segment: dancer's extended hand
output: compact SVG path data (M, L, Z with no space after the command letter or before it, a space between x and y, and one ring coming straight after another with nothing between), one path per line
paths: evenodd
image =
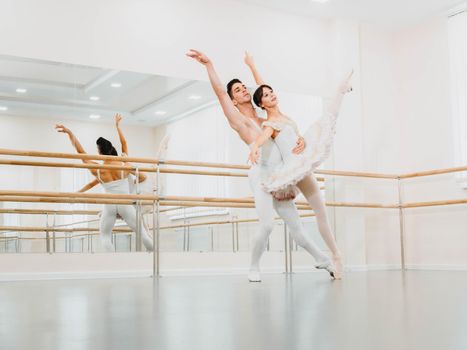
M119 113L116 113L115 118L116 127L117 126L119 126L119 124L123 118L122 117Z
M202 64L205 65L209 63L210 63L210 61L208 57L206 55L199 51L192 49L190 49L186 54L187 56L192 58L196 60Z
M247 66L252 67L254 66L254 63L253 56L250 55L248 51L245 51L244 62Z
M259 149L252 149L249 155L248 161L252 164L256 164L259 158Z
M57 131L62 133L71 134L71 130L70 130L63 125L59 124L56 124L54 127Z
M303 137L299 137L297 140L296 145L293 149L292 152L295 154L299 154L303 152L306 146L305 141Z

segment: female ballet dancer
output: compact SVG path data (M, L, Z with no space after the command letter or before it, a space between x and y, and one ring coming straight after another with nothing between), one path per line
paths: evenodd
M320 234L330 250L335 269L335 279L342 279L343 265L341 255L327 219L325 205L316 178L312 172L329 156L335 132L335 125L344 95L352 90L350 81L353 71L339 87L337 92L332 98L324 100L324 108L322 116L301 136L295 122L280 111L277 98L272 88L264 83L254 64L252 57L246 52L245 62L250 69L259 87L255 92L253 98L255 104L267 112L267 120L262 123L263 132L252 146L249 159L252 163L256 163L259 156L259 149L268 139L273 138L281 153L283 160L283 164L272 171L263 182L263 188L277 199L281 200L294 198L300 190L315 214ZM305 149L301 154L296 154L291 151L296 143L297 137L303 138L305 143Z
M118 215L122 218L133 231L137 232L137 220L135 207L130 205L105 204L100 219L100 235L102 245L106 251L113 251L113 245L111 241L111 233ZM91 184L100 182L106 193L117 194L130 194L129 187L128 176L131 171L125 170L101 169L88 169L97 178L92 182L84 187L92 188ZM116 151L111 142L99 136L96 142L99 155L107 155L118 156ZM67 134L72 144L78 153L82 154L86 154L84 149L70 129L62 125L58 124L54 126L57 131ZM143 244L147 250L153 250L153 242L146 229L143 224L139 225ZM124 165L124 162L111 160L105 160L102 164L111 165ZM99 164L98 162L82 159L82 162L86 164ZM79 191L86 190L84 188Z
M138 172L136 177L133 172L128 175L130 194L147 194L154 195L154 186L159 187L160 192L160 184L154 183L151 182L151 178L143 173ZM120 125L122 117L118 112L115 116L115 123L122 150L122 156L129 156L127 142ZM159 145L156 155L156 159L161 159L164 155L168 145L169 136L166 134ZM149 231L149 227L144 219L144 215L148 214L153 212L153 205L141 205L141 210L142 220L148 233ZM131 163L125 162L125 165L133 166Z
M136 184L138 184L139 193L152 194L152 190L150 182L147 177L144 173L138 172L138 177L134 176L132 171L128 175L130 194L136 194ZM128 156L128 149L127 142L124 136L123 132L120 127L120 123L122 119L122 117L118 112L115 116L115 123L121 146L122 150L122 156ZM77 192L85 192L99 184L99 180L94 179L83 187ZM127 165L132 166L132 164L126 162L123 164Z

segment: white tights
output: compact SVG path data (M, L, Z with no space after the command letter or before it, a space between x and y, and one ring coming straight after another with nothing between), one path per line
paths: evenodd
M250 181L254 195L256 209L259 220L259 230L252 241L251 260L251 270L259 270L259 261L267 245L268 239L274 227L274 209L288 226L290 234L297 244L302 247L315 258L316 262L322 262L329 259L309 237L305 232L297 209L293 201L278 201L273 199L272 195L264 191L261 187L258 177L251 174Z
M102 244L105 250L110 251L114 250L111 241L111 236L113 228L117 218L118 213L122 218L133 231L137 233L136 209L130 205L104 205L100 220L100 232ZM153 242L147 231L145 226L141 220L140 222L140 230L143 243L147 250L152 251L153 249Z
M335 257L339 257L340 253L338 248L334 237L331 231L330 226L328 222L325 205L319 187L319 185L316 179L313 175L309 175L299 182L297 186L304 196L306 200L309 204L315 213L319 231L321 236L332 253Z

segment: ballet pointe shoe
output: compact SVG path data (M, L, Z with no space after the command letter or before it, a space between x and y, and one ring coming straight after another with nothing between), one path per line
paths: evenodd
M328 259L316 264L315 267L315 268L319 269L323 269L327 271L330 275L332 279L336 279L336 272L335 268L331 259Z
M354 71L353 68L349 74L339 86L339 91L343 94L349 93L349 92L353 91L353 89L351 81Z
M251 269L250 270L248 276L249 281L252 282L261 282L261 278L259 269L255 269L253 268Z
M332 260L335 270L335 279L340 280L343 278L343 266L342 257L340 256L334 256L333 255Z

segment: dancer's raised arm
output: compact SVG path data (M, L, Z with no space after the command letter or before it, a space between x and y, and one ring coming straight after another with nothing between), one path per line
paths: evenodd
M122 149L122 153L127 154L128 154L128 151L127 142L124 136L123 132L120 127L120 123L122 119L122 117L118 112L115 116L115 123Z
M211 85L220 103L224 113L228 120L230 125L233 129L238 131L246 122L245 118L238 110L235 106L232 100L224 88L222 83L210 59L204 54L196 50L191 49L186 55L194 59L206 67L206 68Z
M266 83L264 81L257 69L254 63L253 57L247 52L249 51L245 51L245 55L244 60L245 63L249 68L253 75L255 82L258 85L262 85Z
M67 134L69 138L71 143L77 152L77 153L82 154L86 154L86 152L76 137L71 131L71 130L60 124L55 124L55 129L59 132ZM91 160L83 159L82 158L82 162L86 164L99 164L96 162ZM97 171L94 169L89 169L93 175L97 175Z
M128 148L126 139L120 127L120 123L123 118L122 117L118 112L115 116L115 123L122 149L122 156L128 156ZM138 182L140 183L146 180L147 176L142 173L138 172ZM135 176L136 176L136 171L132 171L129 172ZM125 166L126 165L132 166L132 164L127 162L125 162Z

